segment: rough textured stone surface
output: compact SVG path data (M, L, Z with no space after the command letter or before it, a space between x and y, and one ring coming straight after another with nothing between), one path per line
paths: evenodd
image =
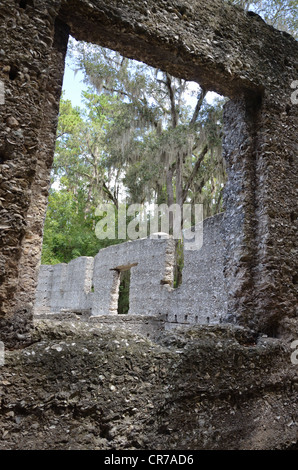
M297 137L297 106L288 104L290 95L282 95L282 84L280 89L265 93L262 99L246 101L230 101L225 112L225 151L228 173L228 181L225 191L225 208L224 237L226 245L225 270L229 302L229 312L236 323L245 324L272 335L276 334L280 320L286 316L297 317L297 221L297 215L294 201L297 201L297 156L298 152ZM286 78L285 87L291 81Z
M33 335L34 344L24 350L7 351L5 365L0 370L0 397L1 449L41 449L82 450L179 449L284 449L297 447L297 377L295 368L290 361L290 350L288 341L256 336L251 331L230 326L194 327L185 332L164 333L152 340L117 328L113 330L103 325L90 325L71 321L37 321Z
M0 124L1 226L0 283L0 310L2 315L13 315L13 311L29 312L32 307L32 294L36 286L37 269L40 258L42 230L49 185L49 177L55 140L57 117L68 34L62 34L63 28L57 19L59 2L35 2L34 8L32 2L25 2L27 8L20 8L20 2L10 1L2 1L0 6L1 38L0 80L4 83L5 103L0 108L1 117Z
M119 283L121 271L131 269L129 295L129 315L163 316L168 327L180 324L215 324L227 320L227 298L223 273L223 263L224 247L221 231L223 214L219 214L203 221L202 248L194 250L187 249L193 244L185 239L182 278L182 284L177 288L173 288L175 257L175 241L171 238L141 239L111 246L100 251L95 258L81 257L66 264L51 266L42 265L40 269L34 311L38 314L64 311L65 309L81 311L88 310L92 316L112 314L118 314ZM199 225L193 235L199 239L201 228Z
M217 324L227 320L228 313L226 284L223 272L224 266L224 242L222 234L223 213L203 220L203 244L200 250L184 250L184 264L182 274L182 283L178 288L170 291L166 300L163 313L167 313L167 320L173 327L176 323L183 324Z
M207 88L228 96L231 100L226 107L224 148L229 178L226 190L225 235L226 248L224 272L228 288L228 308L231 320L275 335L280 321L285 316L294 317L297 291L296 212L295 206L297 181L297 106L291 102L291 83L297 79L297 42L288 35L275 30L264 23L258 15L247 13L220 0L209 2L150 0L146 2L111 0L45 0L27 1L3 0L0 7L1 29L1 56L0 77L5 89L5 104L0 106L1 226L0 287L1 315L12 317L16 311L28 312L29 319L37 278L37 271L42 235L42 222L45 213L65 55L68 35L116 49L126 55L164 69L177 76L197 81Z
M118 301L118 292L119 286L114 286L115 280L119 279L121 270L130 268L131 273L129 303L129 313L134 314L142 314L153 315L159 313L158 308L158 304L163 302L163 298L166 294L165 290L166 286L161 284L165 276L166 260L166 253L168 248L172 251L174 263L174 249L175 245L172 239L162 239L158 240L144 239L132 241L120 245L116 245L100 250L94 261L94 272L93 279L94 291L92 301L92 315L98 315L110 313L117 313ZM114 297L112 291L114 287Z
M39 271L38 284L36 292L35 305L35 310L37 313L48 312L57 312L63 309L70 309L85 310L91 307L88 297L91 292L92 286L94 259L91 257L81 257L71 261L69 264L60 264L52 266L48 265L41 265Z
M268 26L255 13L246 13L220 0L182 0L0 0L0 78L5 90L5 103L0 105L0 302L1 322L0 339L5 342L7 363L1 370L1 445L3 449L75 448L272 449L297 447L297 372L290 360L289 340L297 339L297 123L298 107L291 100L291 83L298 78L298 44L293 38ZM83 323L52 326L44 324L32 329L32 310L42 236L42 222L45 212L68 32L77 38L107 46L178 76L195 81L230 98L225 110L224 153L227 162L228 180L225 193L224 240L225 244L224 267L230 319L236 323L280 338L263 338L235 325L223 328L211 326L165 337L157 344L125 332L113 332ZM34 339L36 343L23 349L8 351L11 347L28 345Z

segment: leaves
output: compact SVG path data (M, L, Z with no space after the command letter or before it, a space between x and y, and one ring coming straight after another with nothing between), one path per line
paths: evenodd
M215 106L216 111L205 102L206 91L197 86L191 104L188 96L190 84L184 80L173 77L166 73L140 63L123 58L119 53L95 46L81 43L71 48L76 59L76 66L82 69L87 83L93 87L95 93L105 97L112 106L104 112L109 115L109 126L105 132L106 164L110 167L124 172L123 183L131 202L151 201L162 198L166 195L168 204L174 203L174 198L181 205L186 199L195 180L194 169L198 172L202 149L208 144L208 152L213 153L216 147L221 148L221 119L215 116L222 105ZM187 180L191 176L191 185Z
M95 256L99 250L113 243L119 243L119 240L98 240L95 234L95 226L98 220L95 214L95 207L93 207L86 214L86 200L84 191L78 190L76 195L66 189L58 190L51 189L44 229L44 234L42 256L41 263L47 264L67 263L73 259L80 256Z

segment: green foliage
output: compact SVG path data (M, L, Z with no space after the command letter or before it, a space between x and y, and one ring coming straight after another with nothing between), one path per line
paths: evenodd
M71 46L77 67L84 71L86 83L93 86L95 92L105 96L110 108L105 108L104 112L110 124L105 130L104 144L107 157L106 164L115 171L124 174L121 181L125 188L129 201L138 203L165 200L169 205L175 202L182 205L194 191L194 184L198 188L202 188L202 177L198 185L199 168L205 157L210 159L215 152L221 156L221 119L219 115L222 110L222 102L210 107L204 100L206 92L197 86L193 93L192 105L187 97L190 93L190 85L187 81L179 79L140 63L123 58L119 53L91 45L82 43ZM204 175L204 180L208 181L212 174ZM212 172L215 166L205 166ZM202 153L207 144L207 150Z
M107 100L105 96L100 97L90 92L84 92L85 109L73 108L69 100L61 99L58 130L53 171L53 180L59 182L60 186L75 193L79 189L88 193L86 211L90 210L92 206L104 201L112 201L117 207L118 201L118 181L113 179L112 174L115 169L110 166L105 138L113 118L112 113L117 113L117 102L113 100Z
M41 263L47 264L67 263L73 259L80 256L95 256L100 249L115 243L119 243L119 240L98 240L95 234L95 226L99 218L95 216L95 207L87 213L85 212L86 202L86 196L83 190L79 190L75 196L71 191L65 190L54 190L52 189L50 193L47 214L45 222L42 256Z

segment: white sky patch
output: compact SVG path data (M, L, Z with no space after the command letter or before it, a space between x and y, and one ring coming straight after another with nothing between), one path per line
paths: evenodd
M199 84L195 82L189 82L188 85L188 89L186 93L186 96L187 104L191 106L195 106L198 94L199 94L200 88ZM206 95L205 100L206 100L208 104L213 104L214 100L222 96L218 94L210 91Z
M213 104L214 100L222 96L214 92L208 92L206 96L206 100L208 104Z
M59 191L61 188L60 182L57 180L51 185L51 188L55 190L55 191Z

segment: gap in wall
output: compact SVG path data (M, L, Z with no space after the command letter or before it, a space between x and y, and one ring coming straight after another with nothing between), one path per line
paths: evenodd
M181 80L134 60L123 58L113 51L71 39L66 60L66 66L63 84L63 96L64 104L60 106L60 125L58 129L53 175L46 221L42 264L65 262L80 256L95 256L100 249L126 239L117 240L117 226L115 239L98 241L94 235L96 222L95 209L99 202L117 205L124 195L129 203L149 204L177 203L178 194L177 183L179 179L176 160L177 154L184 165L183 190L191 179L190 188L185 202L192 204L203 203L205 218L221 211L222 192L225 182L225 170L220 144L216 150L211 144L216 128L221 118L221 113L214 104L222 98L214 93L207 93L199 120L203 120L195 135L189 131L188 125L195 112L201 90L198 84ZM103 128L89 126L91 142L86 140L82 148L76 144L84 137L83 132L74 143L72 137L73 127L69 129L63 128L64 123L61 119L67 99L71 107L71 119L77 112L82 122L86 121L88 113L97 114L97 118L105 120ZM117 111L122 127L121 132L116 129L106 131L116 115L107 108L113 106L113 99L118 99L116 89L121 89L121 84L114 72L109 74L103 66L104 57L109 57L125 70L129 68L134 89L128 88L122 92L125 99ZM80 68L76 62L79 54L78 48L86 47L88 54L95 55L100 53L103 61L92 65L99 74L94 74L88 84L84 83L84 67ZM193 151L188 152L198 135L206 140L206 132L210 132L209 150L194 179L192 174L197 163L202 158L203 144L198 144ZM134 106L127 90L137 99L137 108L145 111L144 116L125 113L119 109L126 106L128 111ZM144 83L142 75L148 79L156 78L156 87L151 95L140 91ZM183 259L178 257L174 287L180 286ZM53 237L49 237L49 232L56 216L58 221ZM168 175L173 170L171 190L168 184ZM69 234L67 243L62 242L63 234ZM82 208L82 221L75 216ZM101 171L92 167L96 159ZM135 120L129 129L128 118ZM73 231L74 247L69 241ZM96 173L97 182L93 185L92 178ZM83 237L78 231L85 226ZM76 180L65 182L76 174ZM162 147L163 151L159 155L157 149ZM143 125L148 118L148 127ZM219 161L218 170L213 171ZM159 101L154 98L159 93ZM174 115L175 109L177 113L175 122ZM57 232L61 233L61 237L56 236Z
M130 287L131 271L132 270L128 269L120 272L120 283L119 287L118 308L118 313L119 315L128 314L129 310L129 301Z

